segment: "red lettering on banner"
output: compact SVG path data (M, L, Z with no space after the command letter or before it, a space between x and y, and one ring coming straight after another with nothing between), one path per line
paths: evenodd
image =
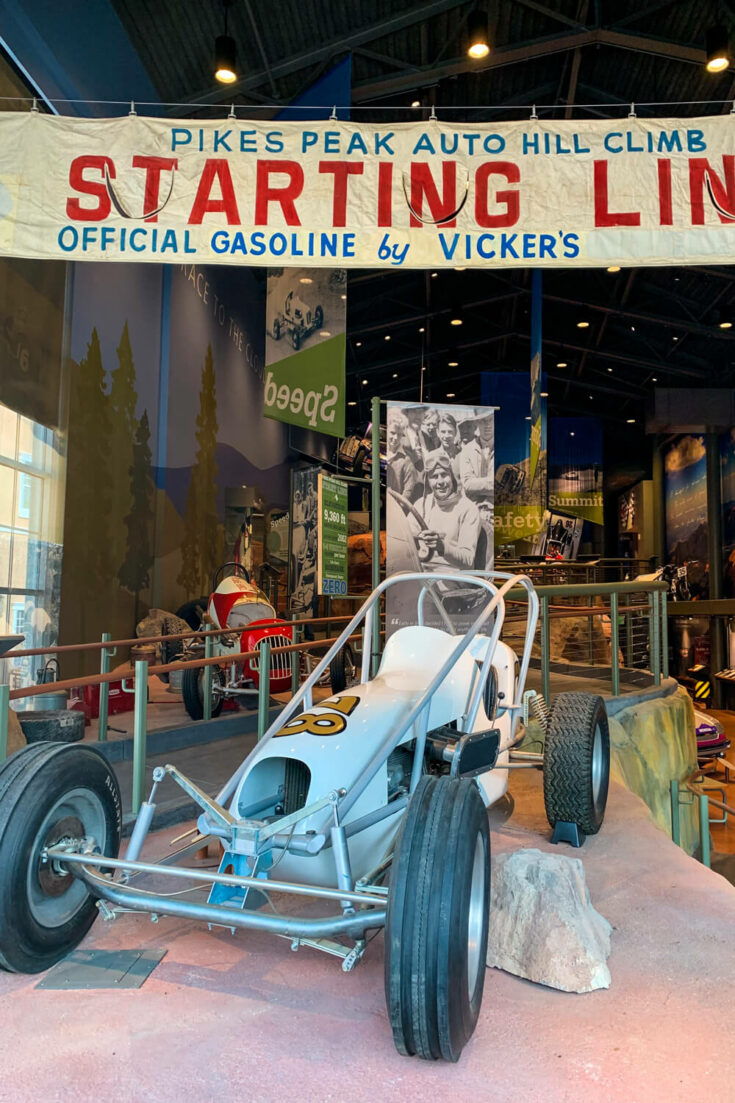
M691 217L693 225L703 225L705 221L704 194L706 176L709 180L714 198L725 210L735 212L735 155L723 155L724 183L717 175L706 158L692 158L689 162L689 170ZM721 224L733 221L717 211Z
M520 213L520 196L516 189L502 189L495 192L494 199L496 203L506 205L503 212L491 214L489 210L489 190L488 185L490 177L494 175L502 175L509 184L518 184L520 180L520 169L515 163L503 161L480 164L476 173L475 184L475 219L478 225L484 228L495 227L508 227L517 223Z
M362 162L337 161L320 161L318 168L320 173L332 173L334 177L333 204L333 212L332 223L333 227L346 227L347 188L349 175L362 175L364 167Z
M392 162L379 162L378 169L378 227L392 226L392 194L393 166Z
M226 215L228 225L236 225L241 222L228 162L223 159L206 159L189 219L189 224L201 224L206 213L222 213ZM210 194L215 180L219 183L221 198L212 198Z
M162 171L170 171L176 169L178 165L178 158L135 155L132 161L133 168L142 168L146 171L145 184L144 203L143 208L145 221L157 222L158 218L155 213L148 216L148 212L153 212L157 209L159 202L160 180Z
M258 160L257 165L255 212L254 225L268 225L268 208L271 201L280 204L286 224L290 226L300 226L301 224L295 205L295 199L299 197L303 189L304 181L304 173L300 163L293 161ZM270 174L285 175L289 177L288 184L277 186L270 183Z
M423 215L423 202L425 197L427 202L432 220L446 227L455 227L456 219L445 220L457 210L456 189L456 162L446 161L442 164L442 196L440 197L433 178L430 165L422 162L412 162L410 169L410 182L411 206L410 225L413 227L422 225L422 220L414 215L413 210L418 215Z
M609 204L608 181L608 162L604 160L594 160L594 203L595 227L630 226L638 226L641 220L640 212L615 212L610 210Z
M97 197L97 205L93 207L84 207L76 197L67 198L66 211L67 217L73 220L84 221L97 221L107 218L111 209L111 202L104 179L105 167L111 179L115 179L115 166L111 158L105 156L83 155L76 158L71 162L69 174L69 184L76 191L84 195ZM86 179L84 173L89 169L95 170L101 176L99 181Z
M658 175L659 207L659 211L660 225L673 225L672 200L671 163L669 159L659 159L657 163Z

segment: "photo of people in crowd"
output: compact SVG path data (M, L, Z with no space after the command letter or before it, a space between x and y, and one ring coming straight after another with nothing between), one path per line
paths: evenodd
M387 573L403 570L434 572L484 570L493 566L494 434L493 410L488 408L389 403L387 414ZM397 610L388 611L399 619L391 628L403 622Z

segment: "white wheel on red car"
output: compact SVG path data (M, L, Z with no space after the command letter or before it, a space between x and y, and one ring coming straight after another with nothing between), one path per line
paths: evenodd
M192 720L201 720L204 715L204 667L198 669L194 668L187 668L183 670L182 687L182 695L186 711ZM218 716L222 710L224 699L224 690L226 682L225 673L220 667L215 665L212 669L212 703L211 714L212 718Z

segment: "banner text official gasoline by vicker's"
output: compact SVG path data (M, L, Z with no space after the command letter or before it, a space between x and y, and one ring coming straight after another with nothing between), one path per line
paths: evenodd
M94 121L17 112L0 114L0 254L82 260L182 261L334 267L563 266L728 262L735 261L735 130L729 117L676 120L532 121L486 126L433 122L374 126L330 121L322 123L177 122L139 117Z

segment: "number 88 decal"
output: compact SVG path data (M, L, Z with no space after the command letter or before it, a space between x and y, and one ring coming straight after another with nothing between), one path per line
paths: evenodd
M274 738L300 734L305 732L319 736L334 736L345 730L347 723L346 719L355 709L359 702L359 698L354 696L343 696L343 697L323 702L319 707L331 710L327 713L306 712L288 721L274 734Z

